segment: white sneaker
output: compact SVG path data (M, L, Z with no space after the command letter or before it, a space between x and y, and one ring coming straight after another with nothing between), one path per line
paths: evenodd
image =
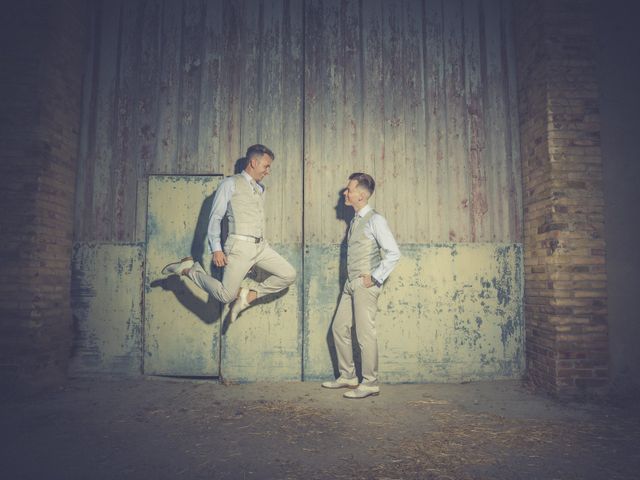
M343 393L343 397L353 399L358 399L365 398L369 396L375 396L379 395L380 391L379 386L368 386L360 384L356 389Z
M349 379L345 379L340 376L338 379L331 381L326 381L321 384L323 388L334 389L347 388L351 388L355 389L358 385L358 378Z
M250 289L245 288L241 288L239 292L238 296L230 310L230 323L233 323L241 312L250 306L247 297Z
M194 264L193 257L189 256L178 261L167 264L161 271L162 274L169 274L182 275L182 272L186 269L190 269Z

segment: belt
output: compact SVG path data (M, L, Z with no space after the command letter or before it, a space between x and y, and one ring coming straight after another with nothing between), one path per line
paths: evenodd
M236 239L250 242L255 243L259 243L265 240L261 236L260 238L252 236L237 234L233 233L235 234L229 234L229 237L236 238Z

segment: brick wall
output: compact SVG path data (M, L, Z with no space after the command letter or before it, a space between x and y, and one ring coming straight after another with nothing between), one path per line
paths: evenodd
M606 388L608 380L607 307L603 208L602 163L599 132L598 95L594 58L593 5L585 0L519 1L516 13L520 124L523 166L523 187L525 234L525 299L528 375L533 382L556 394L571 395L600 392Z
M42 386L63 378L72 338L72 323L69 295L74 193L79 131L83 64L85 55L86 9L82 0L56 1L15 1L2 4L1 41L3 47L0 60L3 66L0 75L0 174L3 180L0 195L1 248L2 274L0 278L0 380Z

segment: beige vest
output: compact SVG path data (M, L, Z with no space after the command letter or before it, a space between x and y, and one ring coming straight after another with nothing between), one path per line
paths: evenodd
M264 203L264 194L258 186L256 193L250 184L242 174L238 174L234 176L235 184L235 190L231 198L227 214L230 234L236 234L247 235L259 238L264 237L265 226Z
M376 212L372 210L363 217L359 219L355 225L350 228L348 236L347 263L347 271L349 280L352 281L362 275L371 273L380 265L382 258L380 253L380 249L375 239L369 239L364 233L366 224Z

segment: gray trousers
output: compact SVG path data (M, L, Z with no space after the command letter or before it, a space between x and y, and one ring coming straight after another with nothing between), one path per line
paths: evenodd
M229 237L224 248L227 259L222 282L208 275L203 269L196 266L188 271L189 278L200 287L222 303L229 303L237 297L242 281L251 268L255 266L271 274L271 275L262 282L250 288L256 291L258 297L281 291L293 284L296 278L296 272L292 265L269 246L268 242L255 243L235 238Z
M378 354L377 335L375 323L375 317L377 310L377 300L382 288L375 285L369 288L364 287L362 278L359 277L351 281L347 281L342 292L334 319L332 329L337 354L340 376L345 379L352 379L356 377L355 367L353 357L351 328L355 321L356 334L361 352L363 385L378 385Z

